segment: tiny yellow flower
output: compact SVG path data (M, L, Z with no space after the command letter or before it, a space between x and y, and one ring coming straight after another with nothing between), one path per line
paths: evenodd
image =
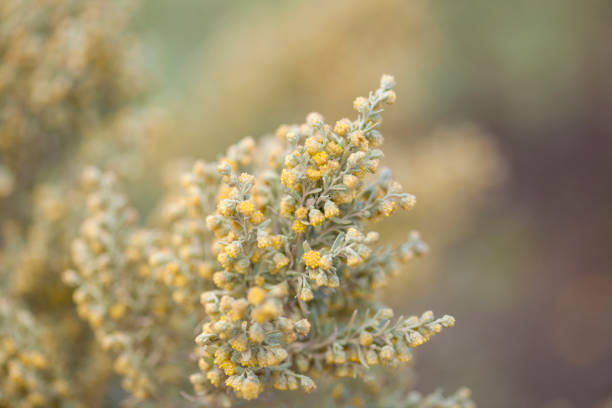
M352 175L345 175L343 178L343 183L348 189L353 190L357 185L359 181L359 180L356 176Z
M299 299L303 301L307 302L311 301L314 297L314 295L311 289L309 288L302 288L302 289L299 294Z
M330 255L325 255L327 256L323 256L319 261L319 267L324 270L328 270L331 268L332 264L332 260Z
M416 198L413 194L408 194L401 198L400 204L402 208L402 209L407 210L412 209L416 204Z
M250 220L251 223L256 225L261 223L263 221L264 217L262 212L260 211L256 211L251 215Z
M218 366L223 369L226 376L230 376L234 374L235 372L236 365L232 362L228 360Z
M332 201L330 200L326 201L326 202L324 206L324 212L325 218L331 218L336 216L339 215L339 211L340 213L338 206Z
M299 156L300 156L299 152L296 150L289 154L285 157L284 163L287 168L292 168L296 166L299 162L298 161Z
M321 142L321 138L316 136L311 136L306 139L304 143L307 153L311 156L318 152Z
M280 206L280 212L281 216L287 218L291 216L295 208L293 203L293 199L289 196L285 196L281 201Z
M264 249L270 246L272 242L271 238L267 235L262 235L257 238L257 244L258 248L263 249Z
M335 133L340 136L345 136L347 133L350 127L350 120L345 118L338 121L336 123L334 127L334 133Z
M318 181L321 177L321 171L313 168L312 167L308 167L310 168L307 168L306 173L307 177L312 181Z
M240 251L240 246L239 242L235 241L225 247L225 253L231 258L235 258L239 255Z
M295 210L295 216L300 219L303 220L307 217L308 213L308 209L305 207L301 206Z
M300 221L299 220L295 220L292 225L292 230L297 233L300 234L304 233L306 229L306 225Z
M254 280L254 283L259 286L263 286L265 283L265 277L262 275L257 275Z
M342 154L343 150L341 146L338 144L332 141L330 141L327 145L327 150L330 155L335 156Z
M241 201L237 206L237 210L243 215L245 216L249 216L253 214L255 210L255 206L252 200L245 200L245 201Z
M317 251L311 250L305 253L304 252L303 259L304 263L310 268L314 269L318 267L319 265L319 261L321 258L321 254Z
M287 169L283 169L281 173L281 175L280 179L282 184L289 188L293 188L294 187L296 182L297 182L297 175L292 171Z
M397 209L397 203L393 201L387 201L383 203L382 210L383 214L388 217L392 215Z
M248 290L247 300L253 305L257 305L264 301L266 295L266 291L263 288L259 287L253 287Z
M235 350L239 352L245 352L248 346L248 340L245 334L236 337L231 340L230 341L230 346Z
M272 237L272 244L273 248L279 250L282 245L284 239L283 235L276 235Z
M311 112L313 113L308 114L306 120L309 125L313 127L319 127L323 125L323 119L322 115L316 112Z
M276 269L280 269L288 265L289 263L289 258L283 254L282 253L278 253L274 255L273 259Z
M247 378L242 384L241 393L243 398L247 400L254 399L258 397L261 391L261 387L258 381L254 378Z
M218 209L219 213L220 214L224 216L230 216L234 214L235 207L233 201L228 199L223 199L225 200L220 201L218 205Z
M356 146L364 150L367 150L368 144L368 142L364 135L362 131L358 130L351 134L351 143Z
M325 217L322 212L316 209L311 209L309 213L309 221L311 225L316 226L320 225L324 222L325 218Z
M239 182L243 184L249 183L252 184L254 183L255 177L252 175L245 172L243 172L239 177Z
M360 344L365 347L366 347L370 346L373 342L374 339L373 338L372 334L366 331L364 331L360 333L360 340L359 338Z
M227 268L231 265L231 261L229 256L227 253L223 252L217 255L217 261L224 267L222 268Z
M358 97L354 100L353 105L353 109L359 112L364 112L368 105L368 101L367 98L363 97Z
M324 165L327 161L327 154L325 151L321 151L314 154L312 158L315 163L320 166Z

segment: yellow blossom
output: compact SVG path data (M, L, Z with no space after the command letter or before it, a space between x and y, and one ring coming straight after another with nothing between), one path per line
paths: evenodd
M294 188L297 181L297 175L292 171L288 169L283 169L281 173L281 178L280 176L281 183L287 187L292 189Z
M251 216L250 218L250 222L253 224L257 225L261 223L263 221L264 217L262 212L260 211L255 211Z
M335 133L340 136L345 136L347 133L350 127L350 120L345 118L338 121L336 123L334 127L334 133Z
M324 165L327 161L327 154L325 151L321 151L314 154L312 158L315 163L320 166Z
M247 378L243 383L241 389L242 397L247 400L254 399L258 397L260 392L261 392L261 388L259 382L251 378Z
M240 245L239 243L235 241L225 247L225 252L228 256L232 258L236 258L240 252Z
M319 265L319 261L321 258L321 253L317 251L311 250L303 254L303 260L306 265L308 267L313 269L318 267Z
M307 208L302 206L302 207L297 208L295 211L295 216L300 219L303 220L307 217L308 213L308 209Z
M342 154L343 150L341 146L338 144L332 141L330 141L327 145L327 151L328 151L330 155L337 156L341 154Z
M309 213L309 221L311 225L316 226L320 225L324 222L325 218L325 217L322 212L316 209L311 209Z
M311 167L310 167L306 169L306 174L310 181L316 181L320 179L321 177L321 171Z
M292 230L297 233L300 234L304 233L306 229L306 225L300 221L295 219L292 225Z
M249 216L253 214L255 210L255 206L252 200L245 200L245 201L241 201L237 206L237 210L242 214L245 216Z
M367 98L363 97L358 97L354 100L353 104L353 108L357 111L359 112L363 112L366 108L368 104L368 102Z
M288 265L289 263L289 258L283 254L279 253L278 253L274 255L273 260L275 264L275 269L280 269Z
M315 154L319 149L320 148L321 138L316 136L311 136L306 139L304 143L307 153L311 156Z
M329 200L326 202L324 206L324 212L325 218L331 218L339 215L339 209L336 204L333 201Z
M250 304L257 305L264 301L266 295L266 291L263 288L259 287L253 287L249 289L247 298Z

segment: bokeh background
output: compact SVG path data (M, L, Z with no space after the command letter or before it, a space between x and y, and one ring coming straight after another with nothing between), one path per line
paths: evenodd
M612 222L608 213L612 203L612 46L612 3L604 0L491 1L343 0L181 1L143 0L130 24L131 39L141 44L142 75L154 83L147 97L156 117L163 116L163 130L152 132L138 121L138 114L127 112L127 123L119 119L75 150L81 162L92 161L130 173L130 196L141 210L154 210L163 187L160 177L181 158L213 159L234 140L273 132L280 123L301 123L308 112L320 111L329 122L352 115L351 100L375 88L382 73L396 76L398 103L388 109L381 129L385 137L385 161L405 188L418 196L417 208L378 228L389 241L398 241L417 228L431 247L431 254L411 266L384 294L385 300L405 314L432 309L438 314L451 313L457 318L457 326L418 351L417 388L427 393L440 386L449 391L468 385L480 407L604 408L612 406ZM145 144L136 136L114 141L121 134L148 134ZM72 165L53 174L58 179L72 171ZM52 192L61 204L61 190Z

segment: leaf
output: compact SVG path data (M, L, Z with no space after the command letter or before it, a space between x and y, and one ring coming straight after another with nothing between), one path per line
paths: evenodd
M336 217L335 217L331 219L331 220L338 224L347 225L352 224L353 222L353 221L340 218Z
M344 232L340 232L336 238L333 244L330 252L335 253L338 249L342 243L344 239L345 234Z

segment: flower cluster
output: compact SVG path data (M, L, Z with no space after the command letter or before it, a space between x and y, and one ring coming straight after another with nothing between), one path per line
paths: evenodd
M32 315L25 309L4 299L0 299L0 374L3 380L0 384L0 406L39 407L54 406L60 403L67 407L77 407L73 399L73 390L62 374L62 368L55 365L45 344L46 339L37 322Z
M110 174L103 174L95 168L90 168L85 172L83 182L89 193L87 204L87 217L81 227L81 236L72 243L72 256L76 269L64 271L63 278L65 283L76 288L73 295L79 316L88 321L102 347L114 355L114 370L123 377L122 385L138 400L152 398L163 399L160 383L177 381L176 374L168 364L171 357L181 349L181 336L187 336L195 322L183 316L176 318L173 314L172 300L169 291L152 274L148 261L150 254L161 242L158 232L137 228L137 212L128 205L126 197L117 190L115 178Z
M393 311L375 301L374 292L405 263L428 250L415 231L411 233L407 242L394 248L378 245L379 233L367 229L367 224L392 215L399 209L410 210L417 200L393 180L388 169L379 170L383 138L378 129L384 105L395 103L394 78L384 75L378 90L355 100L353 105L358 114L355 120L341 119L333 126L327 125L318 113L309 114L305 124L279 127L274 138L264 139L259 146L250 138L242 140L215 163L196 162L191 172L183 177L185 193L171 202L165 210L172 226L171 244L150 255L150 264L172 289L174 301L193 308L194 290L201 290L200 298L205 314L201 332L196 338L199 372L189 378L203 401L220 397L224 389L231 389L238 398L256 399L266 389L313 391L316 387L315 379L327 374L339 377L362 377L371 366L382 365L394 367L411 359L410 349L421 345L445 327L453 327L454 319L448 315L437 319L431 313L393 320Z

